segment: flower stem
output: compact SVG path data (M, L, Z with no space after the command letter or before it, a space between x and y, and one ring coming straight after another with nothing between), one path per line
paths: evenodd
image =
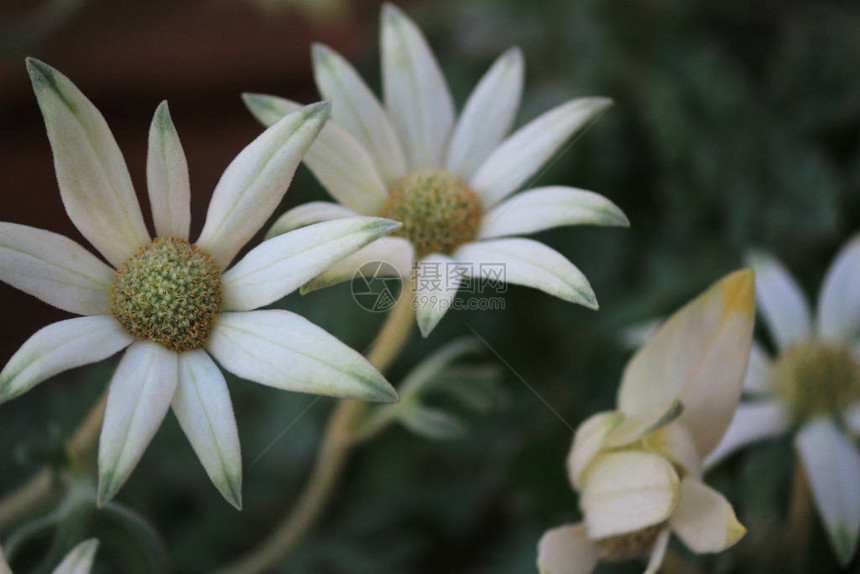
M795 466L792 482L792 491L789 512L789 524L787 542L789 546L789 554L791 562L791 570L798 573L805 572L808 559L810 536L810 521L813 510L811 494L802 462L798 457Z
M25 483L7 495L0 499L0 531L21 521L44 506L56 491L50 468L44 467L38 471ZM98 400L76 431L65 443L66 454L72 468L76 469L85 464L88 455L97 443L104 414L107 397L107 389Z
M345 400L339 403L332 414L326 429L315 466L298 503L281 521L264 541L244 556L221 570L218 574L254 574L263 572L282 561L309 532L318 520L334 492L348 457L355 445L353 430L356 424L367 408L367 403ZM383 327L367 355L368 360L378 369L383 372L390 366L407 342L414 323L414 314L411 297L408 292L404 292L399 301L389 314Z

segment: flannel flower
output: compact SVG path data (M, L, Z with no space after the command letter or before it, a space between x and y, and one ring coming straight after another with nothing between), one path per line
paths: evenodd
M443 317L464 277L486 278L503 267L505 281L537 288L566 300L597 309L596 297L583 273L562 255L536 240L512 237L564 225L587 224L627 226L629 222L617 206L597 193L561 186L541 187L510 197L545 165L572 135L588 126L612 102L605 98L580 98L559 105L507 137L519 106L524 74L523 54L515 47L496 60L469 98L458 121L446 82L424 37L416 25L395 6L384 5L381 20L381 43L384 107L345 58L321 44L313 47L314 74L319 90L332 104L332 118L303 160L338 203L314 202L288 211L271 227L270 237L315 222L359 215L386 217L403 223L403 227L339 263L305 287L306 291L350 279L363 264L380 260L391 263L391 271L409 278L414 267L415 302L418 325L426 337ZM251 112L266 126L298 108L300 104L272 96L249 94L243 96ZM449 281L422 280L422 274L436 278L454 275Z
M328 105L314 104L287 116L246 147L226 169L214 191L203 230L196 243L189 243L190 197L187 162L165 103L157 108L150 131L146 178L157 238L150 238L124 159L102 115L68 78L40 61L28 60L28 69L48 130L62 200L72 221L110 266L76 243L52 232L0 221L0 279L56 307L83 317L60 321L38 331L17 351L0 373L0 404L60 372L107 358L127 348L111 380L99 445L99 504L111 499L126 480L171 407L211 479L230 504L241 507L241 455L234 413L225 380L210 354L226 369L243 378L281 389L366 400L396 400L395 390L361 355L298 315L283 310L253 310L276 301L339 260L398 225L382 219L354 218L322 223L265 241L228 268L240 249L260 229L284 195L302 155L327 119Z
M99 542L95 539L90 539L82 542L76 546L67 554L56 568L52 570L52 574L87 574L91 571L95 555ZM13 574L3 555L2 547L0 550L0 574Z
M720 552L737 542L746 532L726 498L702 482L702 458L715 448L728 427L738 403L752 339L754 316L754 282L751 270L741 270L728 276L673 315L627 364L619 391L618 410L594 415L578 428L568 462L569 479L579 494L584 523L564 526L546 532L539 544L538 566L541 574L585 574L591 572L600 560L613 561L647 558L649 574L658 571L672 531L695 553Z
M823 521L831 546L840 562L846 566L855 555L860 523L860 455L855 440L860 433L860 236L854 236L839 253L826 274L818 300L817 315L814 319L802 290L789 273L776 259L762 253L752 253L748 259L756 274L758 305L777 349L776 357L771 358L761 345L753 343L744 391L752 400L741 404L723 441L706 462L710 467L748 444L795 430L794 447L803 465L817 510Z

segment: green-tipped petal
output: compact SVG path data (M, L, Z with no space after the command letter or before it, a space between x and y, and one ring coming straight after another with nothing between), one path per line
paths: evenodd
M96 539L88 539L74 547L72 550L53 571L53 574L89 574L92 568L95 556L100 542ZM2 567L0 567L0 572L2 572Z
M803 426L795 438L795 445L805 470L819 516L824 524L831 546L843 568L850 563L856 553L860 527L860 453L855 445L828 419L816 419Z
M114 279L115 271L74 241L55 233L14 223L0 222L0 280L65 311L84 315L107 314L111 305L111 289Z
M242 463L238 432L232 404L226 382L219 369L204 350L198 349L179 354L179 382L172 403L172 408L183 430L213 483L228 502L238 509L242 509Z
M385 105L405 148L407 165L410 170L425 168L437 168L441 166L454 122L454 107L452 98L438 64L419 28L398 8L390 4L385 4L382 9L381 42L382 70Z
M593 192L562 186L554 186L525 191L516 195L493 208L483 216L478 238L482 239L507 236L529 234L560 226L571 225L593 225L629 227L629 221L621 210L606 198Z
M368 401L393 402L397 401L397 393L385 379L363 356L320 328L296 314L279 310L222 313L216 322L206 347L225 369L243 378L265 385L285 390Z
M258 308L280 299L330 267L375 240L399 227L401 223L379 218L352 217L313 224L275 237L264 242L252 250L222 277L223 309L243 311Z
M29 57L27 67L45 122L54 156L54 162L62 199L69 216L85 238L102 253L114 267L118 267L150 240L123 156L103 116L66 76L44 63Z
M208 252L222 269L230 263L238 252L264 224L282 199L304 154L312 143L328 118L330 107L329 103L318 103L306 107L285 117L254 140L227 167L213 193L205 224L197 243Z
M500 56L480 81L467 101L452 134L445 161L446 169L468 181L480 166L499 144L511 128L519 106L524 76L524 62L522 51L516 47L510 49Z
M333 103L332 118L351 135L369 152L385 181L390 182L394 181L406 173L406 163L401 144L388 116L380 103L355 70L344 58L330 48L321 44L315 44L312 50L314 74L317 85L323 98Z
M454 262L452 258L438 253L428 255L418 262L415 269L415 299L416 317L419 329L423 337L427 338L448 311L456 295L462 279L461 275L451 276L446 272ZM431 278L427 278L424 274L429 274ZM445 277L441 281L438 277Z
M12 357L0 373L0 404L25 392L49 378L67 370L106 359L131 344L133 339L112 316L105 315L75 318L54 323L41 329L31 336Z
M190 222L190 182L187 161L177 132L171 118L167 102L162 102L157 108L150 127L147 161L147 186L157 237L173 237L187 240L189 236Z
M567 102L545 113L518 130L503 142L484 162L471 180L471 186L480 196L485 206L493 206L526 183L545 164L552 158L573 135L591 124L612 102L605 98L582 98Z
M542 243L530 239L512 238L468 243L461 247L453 254L453 258L461 263L471 264L471 269L466 269L473 277L480 278L483 273L491 273L503 267L503 280L508 283L533 287L560 298L596 310L598 306L595 295L584 274L561 254ZM500 279L486 275L487 279Z
M331 196L357 213L365 215L378 215L384 206L388 193L387 187L372 156L357 139L334 121L328 121L304 157L304 162ZM244 94L243 99L255 117L265 125L271 125L286 115L300 109L300 104L279 97L256 94Z
M110 383L104 421L99 442L98 465L99 469L98 502L101 507L112 499L128 478L158 429L172 401L178 380L177 354L156 343L140 340L130 347L119 364Z

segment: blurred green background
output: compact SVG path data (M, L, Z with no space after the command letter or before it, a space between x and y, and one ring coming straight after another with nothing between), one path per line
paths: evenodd
M426 354L474 327L510 365L503 384L506 408L470 418L466 437L432 442L395 427L358 452L323 523L281 571L300 574L535 573L536 543L545 529L578 519L576 500L563 466L573 434L518 378L523 377L573 427L592 413L610 408L628 354L619 343L619 330L636 321L668 313L740 264L750 245L773 251L813 295L835 251L860 225L860 3L844 1L598 0L445 0L403 2L403 7L427 33L459 105L494 58L512 44L524 49L528 74L519 125L568 97L610 95L617 104L546 171L537 183L573 185L605 194L629 215L632 229L564 228L537 237L572 259L588 275L602 306L597 314L532 290L510 287L504 311L451 312L427 341L415 336L389 377L395 382ZM11 0L0 11L0 217L81 238L63 213L42 120L28 85L22 57L34 54L69 75L103 112L121 144L140 195L144 189L146 129L158 101L167 99L190 161L195 231L200 229L211 190L228 161L260 130L238 98L242 90L270 93L310 102L317 98L310 71L309 42L322 40L350 58L378 92L378 2L210 0L206 1L56 0L38 3ZM93 533L103 538L96 572L149 572L169 565L173 572L207 572L254 545L294 501L307 476L332 400L287 393L229 378L243 448L245 510L237 513L216 493L171 414L111 510L100 514L67 498L64 511L0 534L1 539L26 539L16 559L19 573L36 566L53 538L56 552ZM708 478L733 502L750 534L722 556L693 559L706 573L784 572L787 568L784 529L793 459L789 441L773 441L735 457ZM110 363L65 373L0 409L0 494L9 491L44 464L63 465L61 443L98 398L113 368ZM305 296L293 295L278 305L299 312L359 350L371 343L383 317L356 306L346 285ZM33 331L65 314L0 284L2 363ZM327 195L302 166L280 210ZM808 572L838 572L816 518ZM642 564L604 568L608 572L639 572Z

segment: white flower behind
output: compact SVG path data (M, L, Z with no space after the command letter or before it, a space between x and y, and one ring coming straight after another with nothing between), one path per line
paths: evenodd
M467 277L498 279L489 275L493 266L504 266L506 282L534 287L571 302L597 309L596 298L584 274L562 255L537 241L511 237L565 225L587 224L628 226L627 218L612 202L593 192L562 186L541 187L510 197L539 171L574 134L590 125L611 102L605 98L580 98L563 103L508 136L519 106L524 74L523 54L515 47L501 56L479 82L458 119L442 72L419 28L399 9L387 3L382 9L381 44L384 107L345 58L323 45L313 46L314 75L321 94L333 103L333 117L303 160L339 204L317 202L295 208L280 218L268 233L271 237L310 223L357 215L384 216L404 223L393 236L376 241L315 279L306 289L325 287L351 278L364 263L385 260L403 277L409 277L415 266L417 321L426 337L440 321L455 296L459 282L423 281L422 276L459 268ZM247 94L243 97L250 110L265 125L271 125L301 105L275 96Z
M149 235L122 155L102 115L68 78L44 63L30 59L27 64L50 138L62 200L72 221L110 266L76 243L52 232L0 221L0 279L52 305L83 317L60 321L38 331L17 351L0 373L0 404L17 396L57 373L107 358L127 348L111 380L99 445L99 504L112 498L131 474L170 406L215 486L230 503L241 508L241 456L235 418L225 379L211 357L242 378L282 389L363 400L396 401L396 393L386 380L358 353L298 315L284 310L254 310L286 295L344 257L400 225L384 219L354 217L320 223L265 241L229 268L237 253L260 229L281 200L302 157L328 118L329 104L314 104L288 115L253 141L229 164L214 191L203 230L196 243L189 243L190 189L186 159L165 102L156 111L150 133L146 178L157 238Z
M618 396L618 410L596 414L578 428L567 464L571 483L579 493L584 523L564 526L548 531L539 543L538 566L541 574L587 574L600 562L647 558L649 574L659 570L672 531L695 553L719 552L735 544L745 533L728 500L702 482L702 458L715 448L728 426L738 402L752 338L754 316L753 273L747 269L729 275L672 316L627 364Z
M52 574L89 574L92 568L94 559L99 543L97 539L89 539L82 542L76 546L67 554L56 568L52 570ZM13 574L3 555L2 547L0 550L0 574Z
M712 466L742 448L760 440L795 432L794 445L806 473L816 506L826 528L831 546L841 564L847 565L855 555L860 527L860 454L854 439L860 436L860 236L856 236L842 248L827 273L820 292L815 317L799 286L782 264L765 253L750 253L749 262L755 270L759 307L776 347L774 358L759 343L753 344L744 390L751 400L741 404L723 441L705 462Z

